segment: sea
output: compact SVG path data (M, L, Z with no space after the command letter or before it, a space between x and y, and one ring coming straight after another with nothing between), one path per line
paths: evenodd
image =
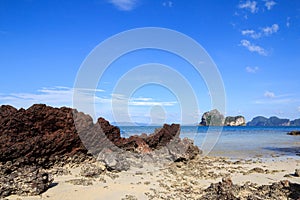
M300 136L295 136L287 135L288 132L295 130L300 131L300 127L290 127L292 126L284 127L283 126L277 127L257 127L251 126L229 127L230 126L222 127L187 126L181 126L180 137L192 139L197 146L203 151L203 155L212 156L219 156L234 159L243 159L260 158L264 159L285 158L295 158L300 159ZM156 128L161 128L158 126L120 126L121 134L124 137L128 137L132 135L139 135L142 133L150 134L154 132Z

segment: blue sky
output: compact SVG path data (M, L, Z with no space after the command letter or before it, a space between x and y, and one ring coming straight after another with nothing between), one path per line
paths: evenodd
M44 103L54 106L72 106L73 89L77 74L83 61L96 46L111 36L130 29L146 27L160 27L174 30L193 38L205 49L217 66L223 80L226 93L226 115L244 115L248 121L257 115L276 116L287 118L300 118L300 95L299 91L300 79L300 0L242 0L194 0L189 1L177 0L168 1L160 0L103 0L83 1L69 0L65 1L51 0L0 0L0 64L1 68L0 91L0 104L10 104L16 107L27 107L35 103ZM152 123L174 122L185 123L198 123L202 113L212 108L209 92L202 77L184 60L167 52L148 49L130 53L115 61L101 77L96 94L96 115L105 117L115 122L115 115L125 109L130 113L131 120L135 122ZM114 89L122 77L137 66L148 63L161 63L173 69L188 81L195 92L199 108L189 113L182 113L178 96L168 88L155 84L147 84L133 92L130 99L123 99L122 93L115 93ZM129 102L127 108L116 106L116 113L112 113L111 100L114 96L123 101ZM117 121L126 120L121 117Z

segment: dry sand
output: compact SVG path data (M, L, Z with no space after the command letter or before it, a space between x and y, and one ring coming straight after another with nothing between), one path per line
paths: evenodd
M300 168L300 159L295 159L287 158L281 159L277 158L262 161L259 157L255 160L243 160L235 161L223 158L215 157L200 157L187 163L173 163L160 170L149 163L142 168L133 168L127 171L117 173L111 172L104 172L99 177L89 178L80 176L80 167L72 168L66 166L63 168L72 172L67 175L55 176L53 187L49 188L46 192L38 196L19 196L13 195L5 198L11 200L38 200L42 199L53 200L98 200L107 199L111 200L120 199L167 199L170 194L174 197L186 199L196 199L201 195L201 191L206 188L212 183L220 182L222 178L230 176L234 184L243 184L250 181L259 185L264 185L283 180L288 180L291 182L300 184L300 177L293 176L295 169ZM67 181L76 179L84 179L87 183L92 183L92 185L75 185ZM78 181L82 184L84 182Z

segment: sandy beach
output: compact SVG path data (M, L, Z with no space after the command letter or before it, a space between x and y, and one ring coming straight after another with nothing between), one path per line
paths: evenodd
M276 158L268 160L263 160L259 158L250 160L240 160L234 161L229 159L218 157L199 157L186 163L180 162L174 162L163 168L156 167L152 164L145 164L143 168L132 168L128 171L116 172L103 171L100 175L88 178L81 175L81 168L85 165L90 165L90 163L84 163L76 167L71 167L67 165L62 168L55 169L65 175L54 175L53 186L44 193L38 196L19 196L13 195L5 198L11 200L33 200L44 199L55 200L59 199L68 200L76 200L87 199L91 200L112 199L201 199L206 193L204 190L214 183L222 182L222 178L230 178L234 184L242 185L251 183L257 187L264 185L270 185L276 182L287 180L291 182L300 184L300 178L295 176L295 169L300 168L300 159L284 158ZM248 193L239 194L241 199L246 199Z

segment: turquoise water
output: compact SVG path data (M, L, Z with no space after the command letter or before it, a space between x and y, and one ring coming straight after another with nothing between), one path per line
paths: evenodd
M264 158L281 157L300 157L295 154L300 153L300 136L291 136L286 133L294 130L300 130L300 127L212 127L208 129L208 127L186 126L181 126L181 138L186 137L194 140L194 143L202 149L203 149L205 154L216 156L223 156L231 158L249 158L260 157ZM159 128L161 127L149 126L120 126L122 136L126 137L137 134L145 133L149 134L154 132L155 128Z

